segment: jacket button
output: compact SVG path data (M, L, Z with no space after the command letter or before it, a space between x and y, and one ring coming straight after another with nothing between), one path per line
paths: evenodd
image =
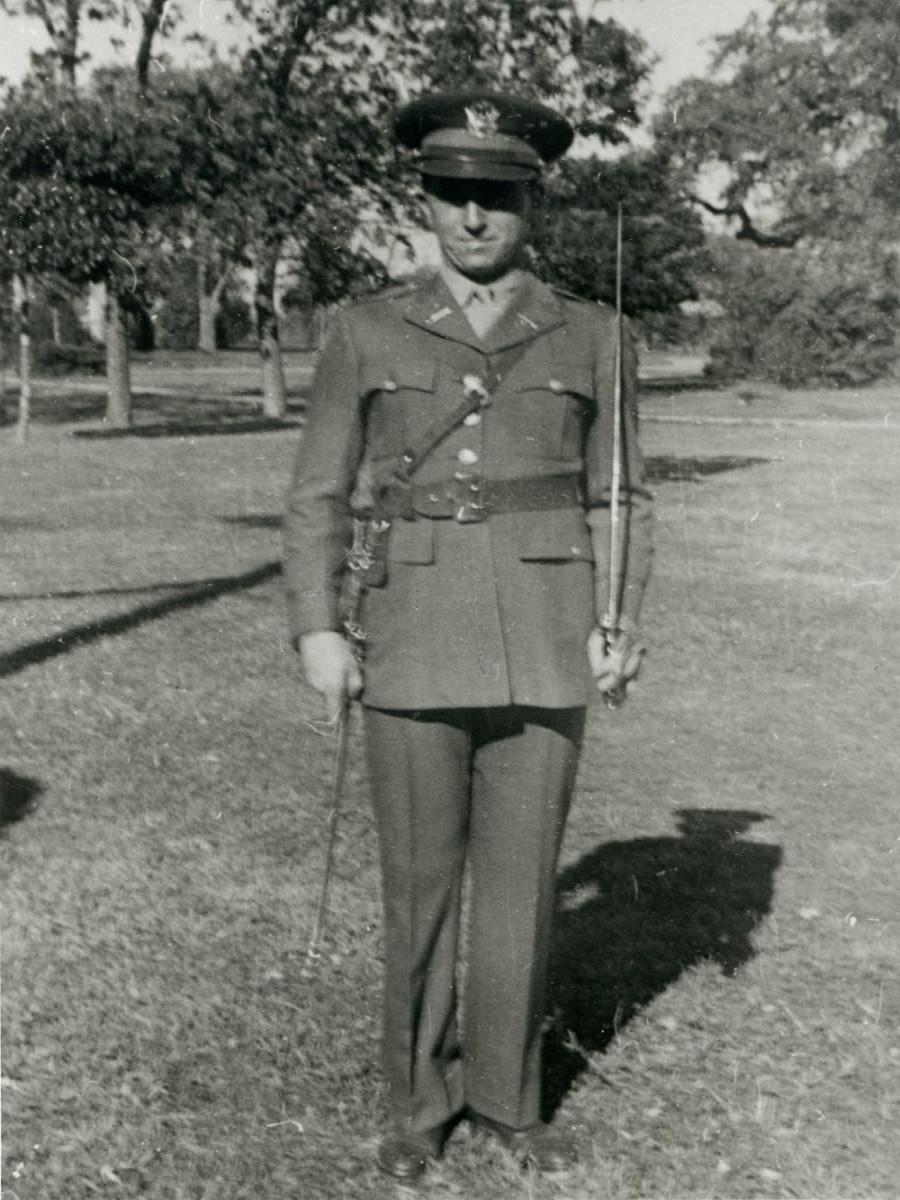
M565 390L564 385L560 380L554 378L549 380L549 388L555 393L560 393Z
M476 426L480 424L482 419L480 414L476 412L471 412L464 419L463 424L470 427Z
M468 374L463 377L462 382L465 396L472 398L478 397L483 399L487 397L487 390L483 381L479 376L472 374Z
M393 392L397 390L397 384L394 380L390 379L385 379L382 384L382 388L384 391Z
M473 450L469 448L463 448L458 453L457 457L459 462L465 465L475 465L478 461L478 454Z

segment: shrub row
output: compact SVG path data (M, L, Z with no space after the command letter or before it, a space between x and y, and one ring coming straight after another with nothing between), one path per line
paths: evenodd
M715 383L746 377L765 378L784 386L858 386L884 377L900 360L900 267L896 253L876 244L826 243L790 249L767 249L732 243L718 245L712 291L725 313L710 349L709 374Z

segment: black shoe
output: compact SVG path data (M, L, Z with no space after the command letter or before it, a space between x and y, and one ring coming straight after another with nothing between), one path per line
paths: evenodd
M485 1130L497 1138L522 1166L530 1166L540 1173L547 1174L562 1173L573 1167L579 1160L578 1148L573 1135L565 1130L542 1123L537 1123L522 1129L513 1128L474 1112L471 1118L476 1126Z
M384 1172L400 1182L413 1183L420 1179L425 1172L429 1161L440 1157L443 1146L444 1134L443 1127L421 1132L410 1132L396 1127L384 1137L379 1146L377 1156L377 1165Z

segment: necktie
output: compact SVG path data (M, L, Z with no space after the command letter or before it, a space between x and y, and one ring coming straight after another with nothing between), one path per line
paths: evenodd
M483 338L496 323L502 313L503 309L494 290L488 287L473 287L464 307L464 311L468 321L476 334Z

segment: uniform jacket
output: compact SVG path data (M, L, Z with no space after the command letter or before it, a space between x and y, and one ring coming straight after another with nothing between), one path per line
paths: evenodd
M389 710L520 704L551 707L583 705L594 691L586 657L586 640L608 605L608 541L616 316L607 308L558 292L528 275L508 310L483 340L474 333L440 275L425 285L394 291L348 308L337 317L318 364L287 507L284 530L285 574L293 636L339 627L338 593L355 507L365 507L371 482L382 480L406 447L460 403L466 378L477 376L491 394L486 408L445 438L413 476L436 501L458 493L460 481L525 479L570 472L580 478L580 496L567 508L499 513L468 524L447 516L395 520L390 534L387 583L366 594L360 620L367 634L364 703ZM625 620L636 624L650 560L650 507L636 435L636 373L630 338L626 338L624 373L624 441L627 547L621 605Z

